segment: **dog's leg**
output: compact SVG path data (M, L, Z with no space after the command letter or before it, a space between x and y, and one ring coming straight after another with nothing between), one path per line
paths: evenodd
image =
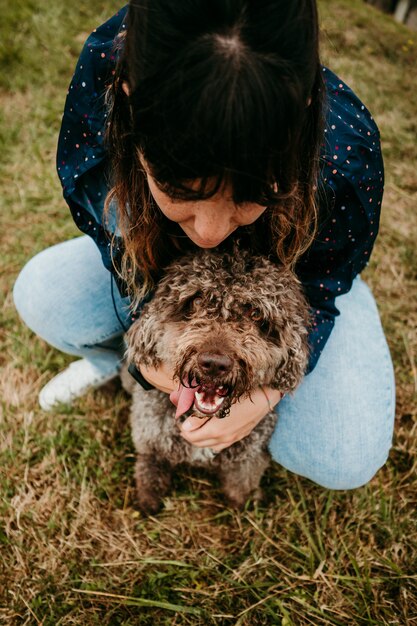
M171 483L171 468L168 463L157 458L157 455L149 454L138 454L135 469L137 504L140 511L145 515L156 514L162 506L162 499L169 491Z
M232 462L225 461L221 463L220 470L220 476L222 488L228 502L232 507L240 509L244 508L246 502L251 496L258 501L262 495L259 486L262 476L270 462L270 456L268 452L264 451L260 451L256 457L243 458L234 458Z

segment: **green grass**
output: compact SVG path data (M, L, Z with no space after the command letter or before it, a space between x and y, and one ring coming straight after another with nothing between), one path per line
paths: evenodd
M63 1L17 0L2 8L0 26L0 231L2 240L0 362L0 622L10 625L79 625L196 624L312 626L413 624L417 618L417 558L416 469L417 435L416 392L417 308L417 125L415 95L417 91L417 35L358 0L320 1L324 61L352 86L371 109L381 129L387 171L385 200L380 236L365 277L376 295L395 365L398 389L396 434L389 462L366 487L347 493L328 492L275 466L268 470L264 483L270 504L237 514L223 506L217 486L200 473L183 471L176 477L174 492L159 517L143 520L133 507L133 449L127 424L128 400L116 383L89 395L72 408L53 414L42 413L37 404L37 393L44 382L71 360L32 335L17 318L10 293L18 270L36 251L77 234L61 195L54 162L57 137L66 91L85 35L120 7L109 0L91 0L80 7Z

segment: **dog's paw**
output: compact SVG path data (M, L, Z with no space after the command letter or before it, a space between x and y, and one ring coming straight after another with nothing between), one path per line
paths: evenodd
M163 459L159 459L155 453L149 454L138 454L136 462L135 471L136 502L139 509L144 515L151 515L157 513L162 507L164 497L169 493L171 482L171 468Z
M250 496L250 495L235 493L228 492L230 493L224 493L228 506L232 508L236 509L240 511L244 510L246 504Z
M136 496L136 505L139 510L143 516L155 515L161 510L163 506L163 502L162 498L158 497L153 493L148 493L143 491L143 489L138 489Z
M262 489L259 487L248 493L244 493L235 491L229 491L224 493L225 498L229 507L233 508L239 511L242 511L247 508L251 508L255 507L263 502L264 498L264 494Z

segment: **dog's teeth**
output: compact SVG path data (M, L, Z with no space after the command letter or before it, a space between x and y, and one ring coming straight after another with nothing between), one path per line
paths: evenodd
M205 392L195 392L195 404L197 409L211 413L215 413L219 409L223 402L224 398L216 396L213 402L204 401Z

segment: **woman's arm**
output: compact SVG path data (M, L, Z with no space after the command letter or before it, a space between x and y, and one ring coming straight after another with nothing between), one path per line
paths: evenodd
M92 238L100 250L105 267L112 272L122 295L127 295L114 267L114 260L117 264L121 255L119 248L121 242L119 237L112 250L109 243L116 226L115 219L112 215L105 221L103 215L105 199L109 190L109 184L107 171L108 157L104 141L106 126L106 117L105 94L113 76L116 60L114 41L119 32L125 30L126 6L106 22L95 29L84 44L69 86L58 140L56 165L64 196L77 227Z
M378 129L370 113L350 88L338 77L324 67L327 95L327 116L325 136L321 157L322 165L318 196L320 211L319 229L312 245L299 261L296 271L303 285L305 294L311 306L312 324L310 335L310 360L307 374L313 370L330 335L339 312L337 306L337 297L348 292L356 275L360 273L368 263L378 231L384 183L384 169Z

